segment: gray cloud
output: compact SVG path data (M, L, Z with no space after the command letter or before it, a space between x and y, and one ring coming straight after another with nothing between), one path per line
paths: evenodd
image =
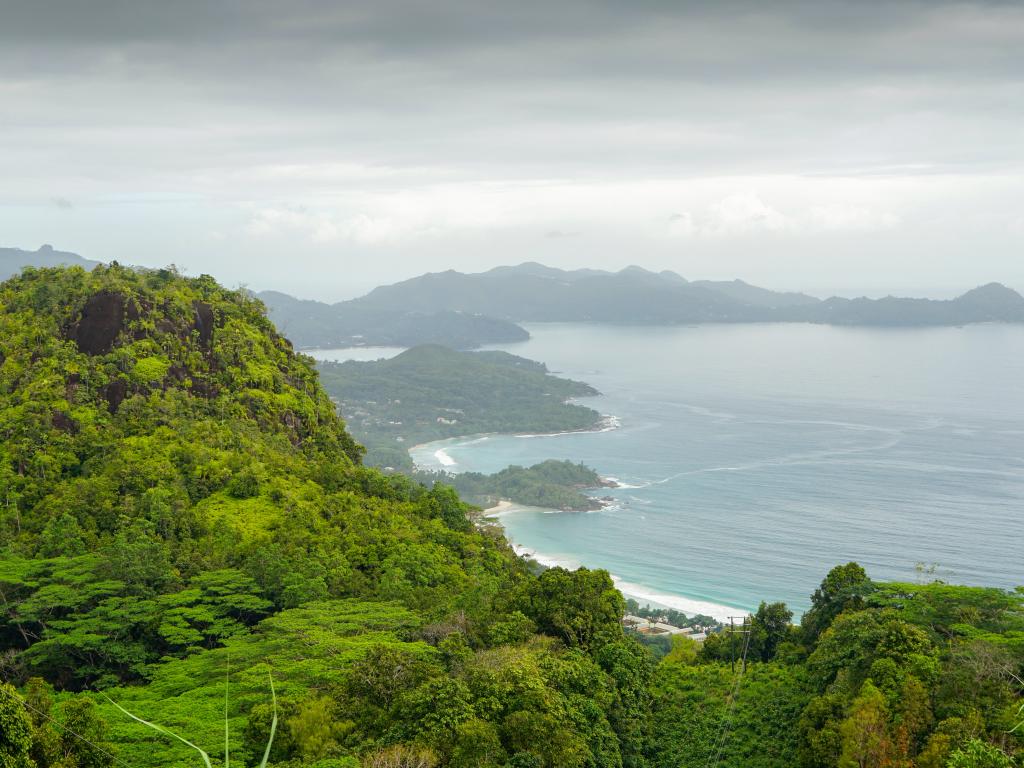
M936 289L960 280L1024 279L1014 198L1024 179L1024 7L1016 2L813 0L774 3L593 0L363 3L112 0L0 2L0 225L25 245L44 240L129 261L141 249L151 259L193 263L174 250L208 251L211 268L252 284L295 278L271 264L281 248L314 271L342 254L367 282L460 263L540 257L566 263L582 252L598 266L645 260L703 276L756 276L767 251L785 267L774 276L785 288L829 281L819 252L832 253L835 288L855 267L885 269L893 288L922 276L922 260L908 252L939 247L949 278L928 274ZM75 202L75 217L51 218L53 187ZM581 232L567 252L549 232Z

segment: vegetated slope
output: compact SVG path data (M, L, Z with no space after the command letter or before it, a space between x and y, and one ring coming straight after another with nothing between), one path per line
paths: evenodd
M137 272L114 266L94 269L32 269L0 286L0 676L21 689L0 684L0 756L8 766L110 766L108 751L132 766L195 765L196 754L125 716L94 688L146 719L174 729L215 755L222 748L226 715L234 760L255 764L269 733L270 675L278 688L280 721L270 762L276 765L399 765L403 754L425 765L636 766L642 755L649 661L621 631L622 598L602 571L528 573L498 532L474 529L454 491L441 485L428 489L360 466L360 449L344 429L311 364L274 330L259 302L205 278L185 279L168 270Z
M412 477L428 486L438 482L449 484L457 490L461 497L469 502L486 508L498 501L506 499L521 504L566 511L587 511L600 509L604 506L599 500L587 495L584 491L615 485L603 479L591 468L568 461L550 459L528 467L513 465L491 475L474 472L453 473L413 471Z
M531 576L497 532L473 529L451 489L426 489L358 465L359 451L318 385L313 367L274 332L258 303L203 278L185 280L168 271L139 273L113 268L32 270L0 286L0 743L3 764L25 768L111 766L195 766L198 757L185 746L126 717L105 696L217 753L223 748L225 717L235 764L257 765L270 732L270 676L279 692L271 765L331 768L408 765L501 768L650 768L715 765L801 768L1015 768L1024 750L1024 590L873 582L855 562L831 570L798 627L783 604L763 604L740 634L712 634L701 648L679 636L659 667L619 624L625 604L604 571L551 569Z
M616 274L596 271L568 272L528 264L518 268L504 268L478 274L465 274L452 271L428 274L389 286L378 287L365 296L348 303L363 308L385 309L403 306L421 312L452 310L488 314L517 321L592 321L652 324L690 322L756 320L760 315L751 308L718 292L691 285L676 275L657 274L638 268L628 268Z
M319 363L324 388L337 399L356 436L369 446L368 462L386 466L402 467L406 448L427 441L465 435L493 432L511 433L552 432L595 428L601 421L598 412L566 400L598 394L587 384L552 376L543 364L498 351L461 352L437 345L423 345L406 351L393 358L369 362Z
M366 310L344 302L331 304L310 300L301 300L277 291L264 291L255 295L268 307L269 317L278 329L300 348L320 348L375 345L386 346L411 346L428 343L440 343L459 349L472 349L488 343L504 343L526 340L530 335L515 323L486 316L453 311L411 312L404 308L383 310ZM13 248L0 248L0 281L19 273L25 267L79 266L89 271L101 263L73 253L54 250L52 246L44 245L34 252Z
M945 325L958 325L982 322L1024 322L1024 296L996 282L967 291L959 297L949 300L937 300L887 297L875 300L864 298L852 299L832 298L812 307L792 307L780 311L780 319L796 320L843 325L914 326Z
M757 287L738 279L730 281L692 281L692 285L719 292L745 304L755 307L763 307L771 309L798 306L810 306L819 304L820 300L812 296L797 292L779 292Z
M688 281L673 272L655 273L633 266L616 273L588 270L564 271L530 263L514 267L503 267L477 274L465 274L452 271L428 274L388 286L378 287L365 296L345 304L368 310L404 308L422 312L449 310L484 313L517 321L560 321L667 324L714 322L806 322L848 325L907 326L920 325L956 325L979 322L1024 322L1024 296L996 282L973 290L956 299L946 301L887 297L879 300L832 298L824 301L802 294L770 291L738 281Z
M361 307L346 302L330 304L309 300L301 300L276 291L264 291L256 295L267 306L269 316L276 326L299 346L305 348L323 348L353 346L412 346L431 343L437 343L460 349L472 349L487 343L504 343L527 340L530 336L524 329L509 321L483 315L450 310L415 312L402 308L381 310Z
M35 251L28 251L16 248L0 248L0 282L17 274L25 267L29 266L36 267L79 266L86 269L91 269L99 264L99 262L88 260L74 253L59 251L48 245L43 245Z
M715 765L761 768L848 768L854 766L925 768L1014 768L1024 750L1021 672L1024 665L1024 592L941 584L873 583L858 564L834 567L812 597L812 608L795 627L784 604L763 604L744 627L710 636L701 648L683 638L675 638L672 650L659 666L654 679L651 764L663 768Z

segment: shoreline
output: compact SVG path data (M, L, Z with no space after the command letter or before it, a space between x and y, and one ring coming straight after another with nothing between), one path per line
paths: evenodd
M728 621L729 617L751 612L747 609L683 595L660 592L653 588L627 581L609 570L607 569L616 588L628 599L633 599L643 606L676 610L692 617L699 614L709 616L718 621ZM535 551L513 540L501 520L506 514L518 512L561 513L559 511L519 504L506 500L502 500L481 512L482 517L501 526L507 541L519 558L533 561L547 568L560 567L572 570L582 567L591 567L571 557L560 557Z
M602 414L600 419L594 427L554 432L535 433L523 432L499 432L471 433L432 440L412 445L406 448L411 457L412 451L438 443L463 440L479 440L494 437L514 437L521 438L552 437L571 434L600 433L612 431L621 427L621 419L613 414Z

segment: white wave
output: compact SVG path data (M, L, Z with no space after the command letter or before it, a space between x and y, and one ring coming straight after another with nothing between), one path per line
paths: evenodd
M615 430L621 427L621 421L618 416L610 415L602 415L601 419L598 425L591 429L573 430L545 433L527 433L513 434L511 436L523 439L532 438L544 438L578 434L597 433L602 433Z
M728 621L729 616L737 617L749 612L744 609L703 600L654 591L645 586L627 582L612 574L612 579L616 586L627 598L631 598L642 604L646 603L679 611L691 616L699 614L711 616L720 621Z
M731 606L676 594L663 593L642 585L626 581L614 574L610 574L613 582L623 595L636 600L642 604L652 604L657 607L663 607L679 611L692 616L699 614L711 616L720 621L727 621L729 616L742 616L747 610ZM561 567L571 571L586 566L571 555L542 553L509 539L510 543L517 555L534 561L548 568ZM557 513L557 510L549 510L510 503L492 516L499 519L507 514L526 511L530 512Z
M626 581L614 574L610 574L615 586L628 598L632 598L643 604L648 604L680 611L691 616L699 614L711 616L720 621L727 621L729 616L741 616L748 610L676 594L661 593L645 586ZM539 552L509 539L510 543L517 555L534 561L548 568L560 567L570 570L575 570L586 565L569 555L544 553ZM514 504L509 504L492 516L499 519L507 514L526 511L557 514L557 510L547 510L540 508Z
M737 418L736 414L727 412L715 411L709 408L682 403L676 404L669 403L669 405L675 405L696 415L704 416L722 421L733 420Z
M745 464L734 466L707 467L679 472L664 478L653 481L642 487L665 484L682 477L708 473L731 472L741 472L787 466L797 466L836 463L843 463L832 460L836 457L842 457L879 451L886 451L898 445L903 439L902 432L900 435L880 444L853 448L824 450L815 452L790 454L779 457L755 461ZM856 463L852 459L846 463Z
M614 488L621 489L636 489L646 487L645 485L638 485L630 484L616 477L610 476L604 477L604 479L615 484Z
M434 452L434 457L441 466L448 467L455 466L457 463L443 448Z
M597 429L592 431L601 433L615 430L621 427L621 419L615 415L603 414L602 417L601 426Z
M570 557L562 555L552 555L533 552L530 548L514 543L512 545L515 552L520 556L537 562L549 568L560 567L570 570L575 570L583 566L580 562Z

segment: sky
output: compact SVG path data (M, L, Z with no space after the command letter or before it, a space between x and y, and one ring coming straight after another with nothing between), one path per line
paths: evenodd
M357 2L236 0L0 0L0 246L34 249L45 242L96 259L209 273L227 283L334 301L428 271L475 271L530 260L561 267L673 269L689 279L733 279L821 295L951 295L993 280L1024 291L1024 2L955 3L942 0L809 0L805 2L649 0L454 0Z

